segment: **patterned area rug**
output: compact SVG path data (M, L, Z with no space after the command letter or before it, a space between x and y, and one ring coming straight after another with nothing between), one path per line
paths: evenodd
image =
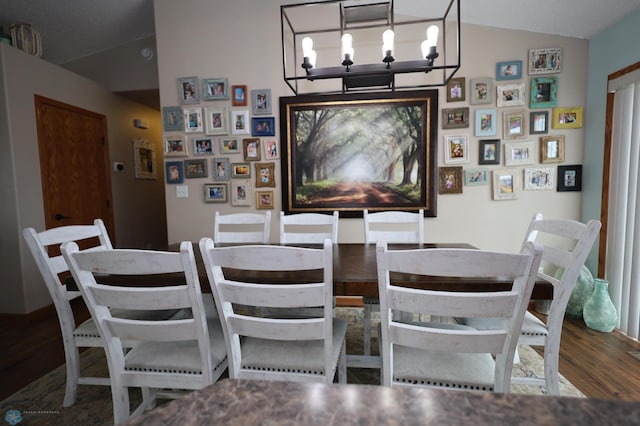
M113 421L110 389L105 386L80 386L77 402L72 407L62 408L65 382L65 369L64 364L17 392L0 403L1 424L34 425L112 425ZM347 352L353 354L362 354L362 329L363 310L358 308L338 308L336 314L348 320ZM534 350L527 346L519 347L520 363L514 366L514 375L539 376L543 374L543 360ZM104 376L108 375L104 351L98 348L92 348L81 353L83 375ZM348 382L356 384L380 384L380 370L348 368ZM562 376L560 376L561 396L583 397L585 396ZM544 394L544 389L534 386L512 385L511 393L536 394ZM129 392L132 406L139 403L141 398L139 390L134 389ZM373 341L371 350L377 354L377 342ZM15 419L20 418L20 423L10 423L9 418ZM374 316L374 323L378 319Z

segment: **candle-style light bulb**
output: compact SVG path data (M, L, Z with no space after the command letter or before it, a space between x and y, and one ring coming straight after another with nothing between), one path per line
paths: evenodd
M429 26L426 32L427 40L429 40L432 44L430 45L435 46L436 46L438 41L439 33L439 27L435 25L430 25L432 26Z
M383 57L389 56L393 56L394 44L394 33L392 29L388 29L383 32L382 38L383 40L382 51Z
M353 62L353 58L354 50L352 46L353 39L351 35L352 34L346 33L341 37L342 47L342 58L345 59L349 59Z
M309 64L312 68L316 66L316 62L317 54L313 48L313 40L309 37L305 37L302 41L303 56L305 59L305 64Z

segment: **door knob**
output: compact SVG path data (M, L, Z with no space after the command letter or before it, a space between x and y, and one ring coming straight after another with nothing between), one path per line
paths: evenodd
M71 219L71 217L65 216L59 213L56 213L54 217L54 219L59 221L60 220L67 219Z

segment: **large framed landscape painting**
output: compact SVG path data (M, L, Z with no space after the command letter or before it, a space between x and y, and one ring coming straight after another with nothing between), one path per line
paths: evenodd
M361 217L364 209L371 211L424 209L426 216L436 216L437 178L437 146L438 92L433 90L387 93L360 93L340 95L310 95L280 98L282 185L283 211L290 213L339 211L341 217Z

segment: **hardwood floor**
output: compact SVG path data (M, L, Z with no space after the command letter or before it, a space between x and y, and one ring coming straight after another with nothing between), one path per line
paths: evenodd
M587 396L594 398L632 400L640 401L640 343L625 336L619 332L607 333L596 332L586 327L581 320L566 319L563 328L563 334L561 343L560 372L581 391ZM14 317L0 317L0 401L24 386L65 362L57 317L52 309L46 309L27 319L18 320ZM78 321L89 317L86 308L80 303L74 303L74 310Z

